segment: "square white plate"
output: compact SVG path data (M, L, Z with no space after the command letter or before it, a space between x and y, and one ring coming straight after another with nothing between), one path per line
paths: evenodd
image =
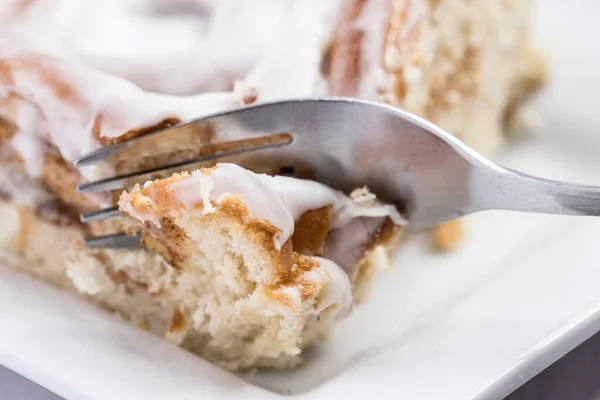
M68 399L255 399L282 398L291 393L302 399L357 398L459 399L476 398L501 398L600 329L600 253L594 250L600 237L600 219L490 212L469 217L469 236L460 250L448 255L431 254L425 237L416 237L395 257L395 267L381 278L370 301L359 308L337 328L330 340L309 354L307 365L294 371L248 374L238 377L215 368L208 363L131 326L82 301L29 278L0 269L0 362ZM545 177L600 184L600 113L597 105L600 92L600 47L593 38L600 38L600 3L590 0L538 0L537 18L540 40L550 50L553 70L552 82L536 104L544 122L542 136L509 149L501 159L503 164Z

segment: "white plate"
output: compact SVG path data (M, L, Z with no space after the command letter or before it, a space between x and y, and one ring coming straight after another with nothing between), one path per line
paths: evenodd
M428 253L425 237L418 237L395 258L395 267L380 280L370 302L360 307L337 328L332 338L310 354L308 364L295 371L241 376L246 382L141 331L71 296L23 276L0 272L0 362L68 399L143 399L280 398L292 392L302 399L355 398L457 399L478 398L501 398L600 329L600 254L595 250L600 236L600 219L491 212L470 217L469 237L460 250L446 256ZM508 151L502 159L504 164L548 177L600 184L600 116L597 105L600 92L600 60L594 38L600 37L600 3L590 0L540 0L538 8L539 30L552 55L553 81L538 103L544 121L545 135Z

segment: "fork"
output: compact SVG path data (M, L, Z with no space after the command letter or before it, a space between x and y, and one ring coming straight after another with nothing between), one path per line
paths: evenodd
M208 116L151 133L95 151L76 160L75 167L83 167L99 163L143 157L162 156L160 164L146 170L138 170L97 181L78 185L78 193L88 193L129 188L135 183L150 179L154 173L183 170L203 162L230 161L252 168L257 162L286 171L295 171L297 177L313 179L346 193L359 186L368 186L382 201L397 205L407 219L406 231L424 230L456 218L480 211L495 209L569 215L600 215L600 187L544 179L505 168L485 158L448 133L426 120L389 105L347 98L289 100L259 104ZM87 245L93 247L123 248L140 247L139 237L119 234L87 238ZM199 132L211 132L214 143L194 149L176 149L174 137L191 128ZM81 215L82 222L106 220L120 215L118 208L108 208Z

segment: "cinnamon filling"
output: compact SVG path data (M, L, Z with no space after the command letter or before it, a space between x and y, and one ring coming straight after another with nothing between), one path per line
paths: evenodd
M327 67L327 74L329 86L329 94L335 96L352 96L356 94L360 72L361 41L364 33L359 29L355 27L355 22L362 12L366 2L365 0L348 0L342 9L337 26L329 52L329 59Z

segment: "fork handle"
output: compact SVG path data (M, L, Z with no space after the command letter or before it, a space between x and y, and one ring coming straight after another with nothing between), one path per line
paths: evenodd
M600 216L600 186L585 185L545 179L498 167L493 177L488 175L479 177L486 182L482 185L473 185L479 190L476 194L480 210L499 209L518 211L566 215L579 215Z

